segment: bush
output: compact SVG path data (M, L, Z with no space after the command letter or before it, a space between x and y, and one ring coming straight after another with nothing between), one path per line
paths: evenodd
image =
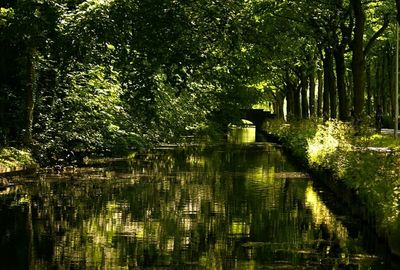
M322 125L323 124L318 125L317 131L313 137L308 139L306 149L307 155L307 159L310 165L316 167L320 167L331 170L333 172L339 177L343 177L345 172L343 170L346 166L347 161L345 157L352 152L353 148L351 144L351 139L354 132L353 128L349 124L337 121L329 121Z
M27 166L33 166L36 164L32 157L31 153L25 150L20 150L10 147L8 148L1 148L0 151L0 166L10 167Z
M317 131L318 125L318 121L300 121L289 124L282 120L273 120L275 121L270 121L265 124L264 129L271 134L279 138L284 144L290 148L296 158L302 159L306 158L307 148L307 140L313 138Z

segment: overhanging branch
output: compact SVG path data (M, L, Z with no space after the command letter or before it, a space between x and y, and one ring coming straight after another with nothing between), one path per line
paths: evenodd
M364 55L367 55L375 41L379 38L386 29L388 27L389 23L389 16L387 15L385 15L383 24L380 29L376 32L375 33L371 38L367 44L364 50Z

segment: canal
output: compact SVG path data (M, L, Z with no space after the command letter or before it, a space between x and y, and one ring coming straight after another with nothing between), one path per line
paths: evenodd
M19 184L0 192L0 269L220 269L390 269L384 248L380 248L367 228L360 222L349 217L337 203L338 199L289 162L278 146L268 143L252 143L245 145L223 145L203 147L173 148L164 147L144 154L137 154L130 159L111 162L95 168L83 168L71 173L43 173L12 179Z

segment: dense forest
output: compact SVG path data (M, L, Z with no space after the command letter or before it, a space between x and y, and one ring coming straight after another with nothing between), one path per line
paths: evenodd
M241 110L255 105L270 104L278 118L283 118L285 114L289 120L317 118L351 121L357 126L381 115L385 126L393 126L395 105L395 75L396 28L398 0L363 1L359 0L334 0L330 1L308 0L188 0L6 0L0 3L0 146L28 147L44 162L50 162L71 152L104 154L121 153L130 148L146 146L163 142L179 142L189 136L203 136L224 131L229 123L237 121L242 117Z

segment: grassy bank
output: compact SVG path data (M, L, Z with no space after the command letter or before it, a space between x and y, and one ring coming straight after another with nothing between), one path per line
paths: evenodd
M393 253L400 256L400 143L388 136L377 134L368 129L363 130L363 135L355 136L355 132L350 124L337 121L330 121L323 124L316 121L304 121L288 124L279 120L269 122L264 126L265 131L281 140L297 159L302 161L315 171L328 171L334 176L332 181L338 181L345 184L347 188L354 191L365 204L368 209L376 218L376 224L378 231L385 235L388 239Z
M8 147L6 148L0 148L0 173L5 172L7 172L17 170L21 170L25 168L31 168L36 166L36 163L32 157L31 153L29 151L25 150L21 150L14 148Z

